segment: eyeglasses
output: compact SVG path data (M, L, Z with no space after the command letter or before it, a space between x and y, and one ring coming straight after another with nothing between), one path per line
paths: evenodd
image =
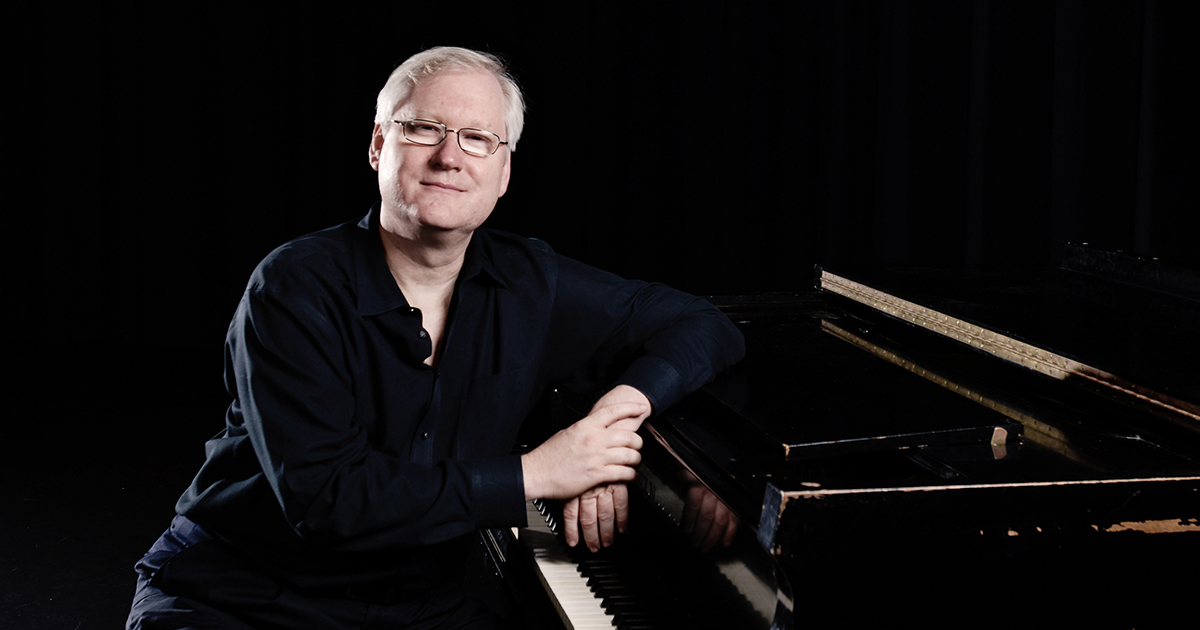
M498 135L489 131L472 128L448 129L446 125L435 121L420 119L412 119L404 121L393 120L393 122L402 126L403 134L408 141L419 145L432 146L440 144L445 138L447 132L454 132L457 136L459 146L465 153L480 157L486 157L495 153L501 145L509 144L501 140Z

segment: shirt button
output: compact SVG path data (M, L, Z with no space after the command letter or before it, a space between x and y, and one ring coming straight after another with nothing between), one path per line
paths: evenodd
M419 333L419 338L424 339L428 336L426 331L422 330Z
M428 439L429 436L429 432L427 431L422 434L422 439Z

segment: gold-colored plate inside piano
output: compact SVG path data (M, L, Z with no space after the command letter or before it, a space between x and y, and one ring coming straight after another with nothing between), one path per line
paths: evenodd
M903 299L823 270L820 275L820 288L848 298L894 317L955 340L1026 368L1060 380L1071 381L1103 394L1141 408L1146 408L1157 415L1192 426L1200 420L1200 407L1078 361Z

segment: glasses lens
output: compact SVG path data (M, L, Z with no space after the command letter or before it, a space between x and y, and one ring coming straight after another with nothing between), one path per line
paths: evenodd
M483 156L490 155L496 151L500 142L499 138L493 133L482 130L470 128L465 128L458 131L460 147L466 152L475 155Z
M407 139L418 144L431 145L435 145L442 141L445 133L445 127L436 122L416 119L403 122L404 134Z

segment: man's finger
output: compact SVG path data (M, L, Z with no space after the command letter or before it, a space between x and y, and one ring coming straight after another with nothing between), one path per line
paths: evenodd
M620 402L637 402L650 405L649 399L640 391L628 385L617 385L598 400L593 406L590 413L607 406Z
M607 478L603 483L625 483L633 481L637 478L636 464L632 465L613 464L605 467L605 475Z
M737 532L738 526L738 521L736 517L731 517L727 526L725 535L722 540L722 545L725 547L730 547Z
M689 535L693 533L696 523L696 519L702 503L704 495L704 487L697 485L693 485L688 488L687 495L684 506L681 525L684 533Z
M716 511L717 500L711 492L705 492L697 511L693 529L689 543L703 551L707 551L705 544L708 538L710 538ZM711 542L707 543L711 547Z
M625 402L609 405L598 410L584 419L592 419L603 427L607 428L622 419L637 418L649 411L648 406L642 403Z
M563 524L565 537L568 546L573 547L579 542L579 507L580 501L579 497L574 497L563 504Z
M637 433L626 431L618 431L611 428L606 431L604 442L609 449L629 449L631 453L637 453L643 447L643 439ZM612 462L616 463L635 466L637 462L626 461L618 459Z
M597 507L595 497L590 497L579 501L579 526L582 531L583 539L589 549L593 552L599 551L600 545L600 538L598 522Z
M633 468L637 467L641 462L641 455L638 449L640 444L634 446L626 446L610 449L607 454L611 457L609 465L615 465Z
M627 531L628 525L629 500L628 489L625 484L612 484L609 489L612 496L617 531L623 533Z
M601 492L596 498L597 517L600 540L601 545L605 547L611 546L614 539L615 512L612 494L609 492Z
M708 552L725 534L727 522L723 520L728 516L728 513L718 510L713 520L709 523L707 531L699 546L703 552Z
M633 417L620 419L607 427L610 429L617 429L635 432L639 429L644 419L641 415L637 417Z

